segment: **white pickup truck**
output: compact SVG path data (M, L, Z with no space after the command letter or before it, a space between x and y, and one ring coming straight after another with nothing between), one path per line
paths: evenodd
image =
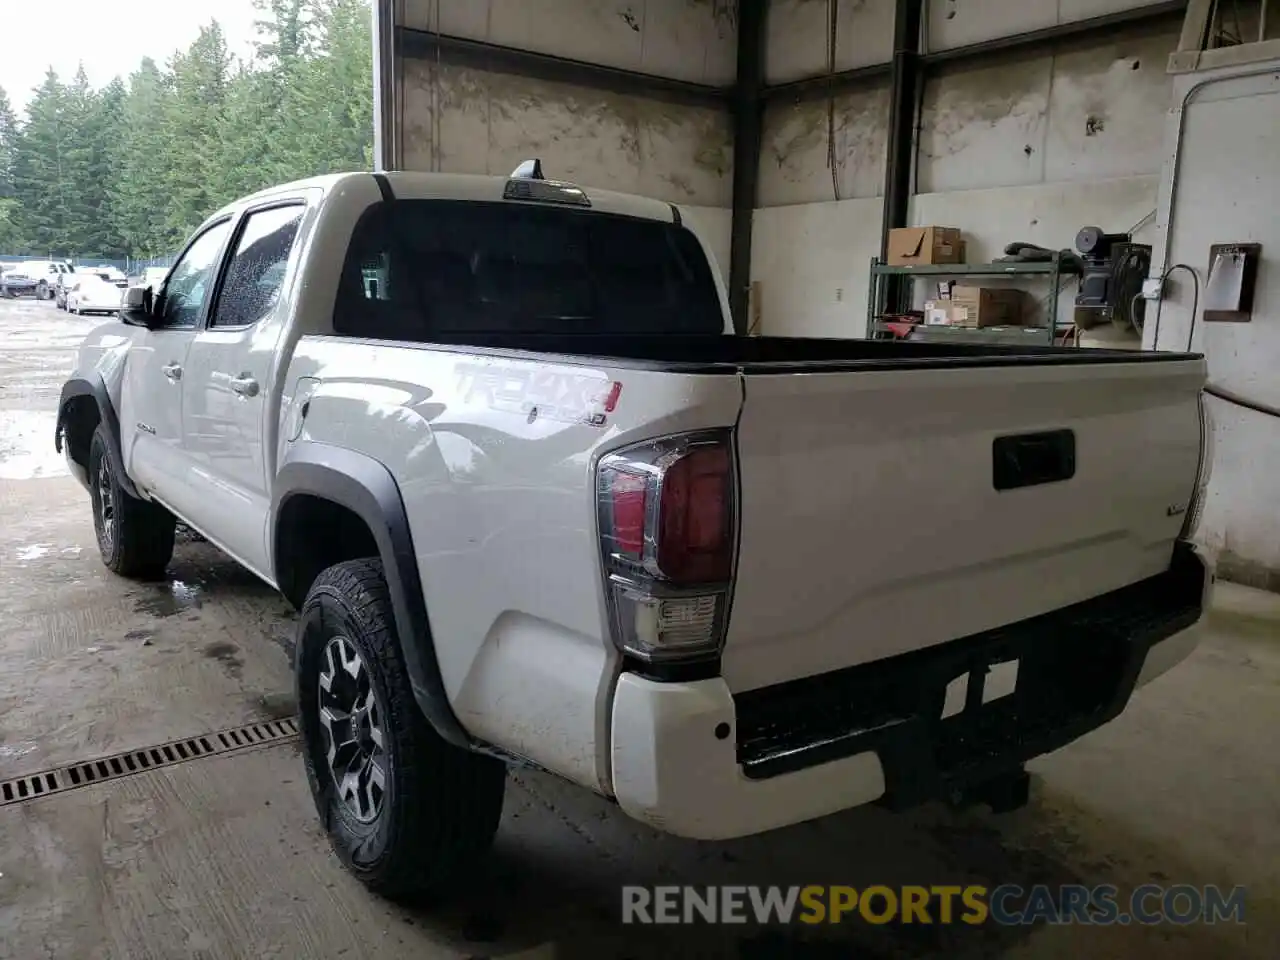
M156 576L171 559L176 517L283 593L300 611L295 676L307 771L321 817L346 864L371 887L400 898L440 887L483 854L498 827L508 764L534 765L614 800L627 814L670 833L707 840L753 834L874 801L901 806L941 797L1016 806L1026 782L1022 764L1115 718L1136 688L1189 654L1213 583L1209 567L1189 541L1208 475L1199 355L733 336L720 276L706 245L674 205L545 180L535 163L506 178L400 173L339 175L275 188L226 207L201 226L158 291L131 288L120 317L90 333L60 400L56 441L89 493L103 561L122 576Z

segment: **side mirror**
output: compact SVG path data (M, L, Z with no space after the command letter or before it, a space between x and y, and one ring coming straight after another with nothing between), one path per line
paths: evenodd
M121 304L120 313L121 320L126 324L151 328L155 323L153 294L150 286L130 286L126 291Z

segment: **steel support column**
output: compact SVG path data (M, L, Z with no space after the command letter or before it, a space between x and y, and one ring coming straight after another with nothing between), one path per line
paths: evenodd
M916 124L923 86L923 74L921 56L921 34L924 0L897 0L896 6L889 123L883 207L881 257L886 257L889 229L907 225L914 174ZM901 295L899 278L890 278L894 281L889 286L889 303L896 303Z
M380 171L400 169L401 163L399 109L399 72L396 68L395 15L394 0L375 0L372 9L373 27L372 32L374 85L374 134L373 155L374 169Z
M765 36L768 0L739 0L738 15L737 79L732 100L734 138L733 164L731 245L729 271L729 297L735 332L741 335L747 332L750 297L750 279L753 217L757 200L764 103L763 99Z

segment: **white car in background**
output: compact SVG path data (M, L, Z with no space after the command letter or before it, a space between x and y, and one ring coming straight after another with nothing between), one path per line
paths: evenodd
M116 267L108 265L89 268L90 271L100 276L117 287L123 289L129 287L129 282L125 273Z
M21 265L26 275L36 281L35 293L38 300L54 299L54 291L59 279L62 275L74 273L74 269L71 264L65 261L49 261L28 261Z
M124 292L121 288L96 273L77 274L78 278L69 287L66 294L66 304L68 312L75 314L102 313L116 314L120 309Z

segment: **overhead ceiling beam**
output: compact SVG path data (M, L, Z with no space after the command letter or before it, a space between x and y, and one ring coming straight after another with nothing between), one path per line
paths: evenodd
M730 104L734 89L664 77L475 40L462 38L400 26L397 30L396 39L400 55L406 59L446 63L450 65L510 74L534 79L571 84L592 89L687 105L726 109Z
M1187 8L1188 0L1166 0L1157 3L1104 15L920 55L920 64L926 72L950 64L980 61L1001 53L1028 52L1048 48L1067 40L1101 38L1121 28L1140 26L1171 25L1182 18ZM761 94L769 102L795 102L825 98L870 85L888 85L893 75L894 63L888 62L863 66L827 75L819 75L766 86Z
M987 58L996 53L1025 52L1048 48L1067 40L1101 39L1121 28L1140 26L1150 26L1180 22L1187 8L1187 0L1166 0L1162 2L1013 35L925 54L923 58L924 65L928 68L965 61L975 61Z
M864 66L829 74L814 76L767 86L762 92L766 101L800 101L824 99L854 89L871 85L881 85L890 79L893 73L893 62Z

